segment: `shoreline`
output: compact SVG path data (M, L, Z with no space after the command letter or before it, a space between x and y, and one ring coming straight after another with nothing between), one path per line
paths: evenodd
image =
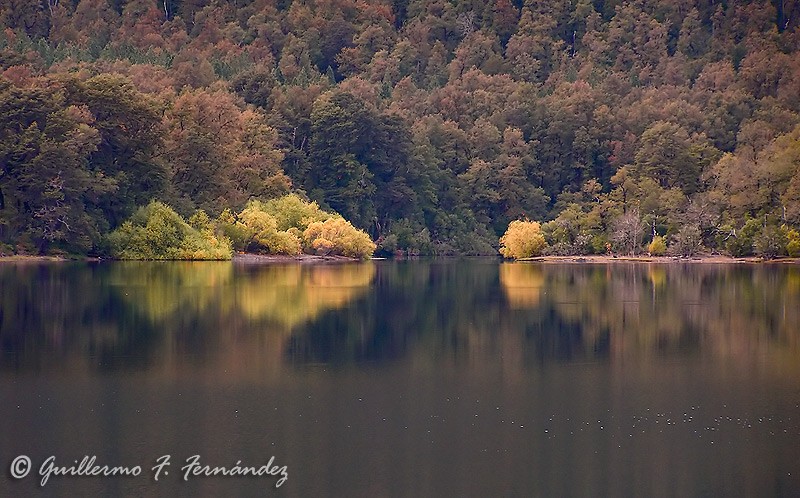
M228 261L239 264L282 263L304 263L327 264L359 262L362 260L345 256L331 255L326 256L306 254L294 255L275 255L248 253L235 253L230 260L214 260L215 261ZM35 255L12 255L10 256L0 256L0 263L72 262L124 261L147 261L170 262L187 262L208 261L212 260L127 260L105 259L94 257L74 257Z
M723 255L700 255L689 257L636 255L632 256L588 255L576 256L541 256L511 260L502 260L508 262L533 263L564 263L577 264L581 263L600 264L627 263L688 264L800 264L800 258L783 257L769 260L754 256L737 258ZM304 254L296 255L277 255L246 253L235 253L230 261L237 264L287 264L291 263L312 264L336 264L361 262L362 260L345 256ZM123 261L93 257L72 258L61 256L23 255L13 255L9 256L0 256L0 263L74 262ZM201 260L151 260L155 261L203 261ZM387 258L371 258L371 260L382 260ZM497 258L491 255L484 258ZM461 256L453 256L454 260Z
M81 261L92 261L98 258L80 257L82 258L68 258L61 256L22 255L12 255L10 256L0 256L0 263L5 262L25 263L42 262L58 262Z
M359 262L363 260L344 256L332 255L327 256L306 254L292 255L275 255L247 253L235 253L230 261L237 264L258 264L269 263L273 264L290 263L315 264L334 264Z
M516 262L529 263L592 263L605 264L638 262L639 263L678 264L800 264L800 258L794 258L784 257L768 260L755 256L742 257L738 258L724 255L699 255L690 257L670 256L648 256L644 255L624 256L600 255L587 255L583 256L543 256L517 259Z

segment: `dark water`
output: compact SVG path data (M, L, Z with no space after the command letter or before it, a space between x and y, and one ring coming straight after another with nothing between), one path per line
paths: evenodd
M223 263L1 264L0 269L0 466L0 496L52 495L317 496L800 496L800 268L783 266L651 265L534 265L462 260L442 262L384 262L339 266L251 266ZM288 479L276 490L277 477L184 477L180 468L192 454L211 466L260 466L270 460L287 467ZM93 455L98 465L143 467L139 477L52 476L44 487L38 486L40 466L49 455L62 467ZM11 480L10 464L17 455L30 455L34 468L25 480ZM169 471L155 483L151 469L161 455L171 455Z

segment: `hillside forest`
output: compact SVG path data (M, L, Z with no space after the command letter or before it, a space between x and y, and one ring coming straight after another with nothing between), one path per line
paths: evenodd
M142 237L152 215L188 240L203 235L211 252L255 244L265 251L329 250L333 234L358 228L358 254L495 254L508 225L533 231L522 240L538 254L709 252L770 257L800 253L800 1L631 0L0 0L0 254L108 255L127 251L122 242ZM317 217L281 227L279 204L313 211Z

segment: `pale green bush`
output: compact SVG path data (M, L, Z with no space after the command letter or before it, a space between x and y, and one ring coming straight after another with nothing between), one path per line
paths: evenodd
M171 208L160 202L154 201L148 205L137 210L132 217L108 236L112 254L116 259L137 260L223 260L232 258L231 242L225 237L218 237L209 229L197 230L191 226ZM202 221L202 215L196 215L198 222Z
M286 231L278 230L278 223L275 217L263 210L264 205L257 201L252 201L239 215L240 222L245 228L245 234L248 241L246 245L247 250L277 254L295 255L301 253L301 244L299 238L295 235Z
M307 202L303 200L296 194L291 194L278 198L262 203L254 200L251 204L261 210L275 218L278 231L286 231L294 227L302 231L306 229L310 223L317 221L324 221L335 216L320 209L316 202Z
M787 245L787 230L783 227L772 226L770 225L763 228L756 237L754 243L755 253L765 259L771 259L783 255Z

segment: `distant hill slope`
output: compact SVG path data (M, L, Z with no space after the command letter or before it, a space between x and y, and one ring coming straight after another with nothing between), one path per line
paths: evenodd
M690 253L702 247L738 255L791 252L800 222L800 2L639 1L540 1L204 0L5 0L0 6L0 252L100 254L108 250L105 235L152 198L166 202L185 217L202 208L213 217L225 208L241 209L250 198L268 199L293 191L339 213L374 237L380 253L495 254L498 238L513 219L540 220L550 254L569 254L644 247L655 235L663 236L672 251Z

